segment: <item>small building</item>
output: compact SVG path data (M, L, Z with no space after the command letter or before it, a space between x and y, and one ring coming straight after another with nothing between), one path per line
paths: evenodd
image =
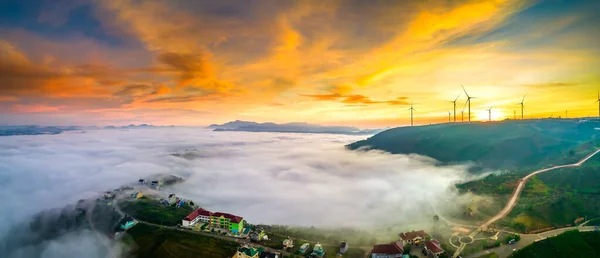
M444 253L444 251L441 247L440 242L434 239L435 240L429 240L424 242L424 249L423 249L429 257L433 257L436 258L440 256L440 255Z
M262 251L259 256L259 258L279 258L279 254L274 252Z
M139 199L143 197L143 193L140 191L136 193L133 193L131 196L131 197L137 199Z
M345 254L347 251L349 247L349 245L347 241L342 241L340 244L339 253L341 254Z
M182 226L185 227L192 227L194 224L199 223L210 223L210 219L213 214L213 213L204 209L200 208L198 208L198 209L194 211L184 218L183 218L182 222Z
M404 252L404 249L400 242L393 242L389 244L385 244L375 245L371 251L370 257L373 258L401 258Z
M288 237L287 239L283 240L283 246L284 250L286 248L293 248L294 244L293 246L293 241L292 239Z
M235 258L259 258L260 253L264 250L262 248L258 248L258 249L246 246L241 246L243 247L238 248L236 254L232 257Z
M310 247L310 244L308 243L304 243L299 249L299 253L302 254L306 252Z
M263 241L267 241L268 239L268 237L264 231L262 229L258 232L255 231L250 233L250 239L257 242Z
M145 180L143 179L139 179L138 182L139 185L144 185L145 184Z
M167 197L169 198L167 199L170 205L172 205L176 203L177 199L176 195L175 194L171 194Z
M403 246L407 244L413 244L417 245L419 244L427 238L430 236L422 230L418 230L420 231L414 231L402 233L399 234Z
M309 256L309 257L314 258L320 258L324 256L325 252L325 251L320 243L317 243L313 248L313 250Z
M132 227L137 223L134 219L128 216L124 216L126 217L122 218L120 222L119 221L120 229L125 230L127 230Z

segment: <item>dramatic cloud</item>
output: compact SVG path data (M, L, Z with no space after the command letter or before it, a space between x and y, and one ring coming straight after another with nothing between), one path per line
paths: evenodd
M398 115L398 105L408 105L407 101L396 96L407 96L420 103L418 124L443 120L449 107L446 101L454 99L463 83L478 100L473 103L472 109L483 111L493 105L499 113L498 118L510 117L516 100L525 94L538 96L529 100L529 114L546 114L567 109L580 110L571 115L579 116L594 108L586 100L595 90L600 79L596 74L600 64L597 9L600 1L473 0L399 1L289 1L273 3L266 1L157 1L116 0L112 1L62 1L59 7L52 1L39 5L21 6L34 16L0 26L2 59L0 66L0 103L5 113L21 112L24 120L48 124L74 117L87 117L79 123L103 123L107 112L126 112L137 109L170 110L174 109L221 110L221 119L236 119L289 122L291 117L323 124L358 124L376 127L405 124L410 117ZM162 85L154 94L119 96L114 94L127 85ZM205 125L214 122L214 117L205 116L192 120L182 119L176 124ZM48 106L45 119L40 120L34 108L22 108L32 103ZM562 87L534 87L548 82L578 82ZM105 105L98 102L103 99L110 99ZM271 103L283 104L276 109ZM563 101L565 95L574 101Z

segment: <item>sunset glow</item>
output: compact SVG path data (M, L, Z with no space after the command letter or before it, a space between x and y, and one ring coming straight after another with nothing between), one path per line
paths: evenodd
M419 124L447 122L452 100L460 94L457 104L457 121L463 110L467 121L466 100L461 83L472 97L471 115L474 120L488 121L488 107L493 105L492 120L512 118L515 111L520 114L519 102L525 94L525 118L555 117L562 116L579 117L599 114L595 102L600 84L600 28L599 1L468 0L452 1L159 1L116 0L112 1L62 1L58 9L54 1L2 1L0 31L0 119L2 124L93 125L148 123L159 125L206 125L239 119L277 123L302 121L327 125L350 125L364 127L402 126L410 123L409 103L414 102L415 122Z

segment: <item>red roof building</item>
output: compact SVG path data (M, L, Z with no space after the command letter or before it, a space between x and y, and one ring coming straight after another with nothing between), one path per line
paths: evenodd
M429 241L425 241L424 246L425 250L436 257L443 253L444 253L444 251L441 247L440 242L436 240L427 240Z
M188 221L192 221L198 217L200 215L209 217L213 215L213 213L204 209L200 208L191 213L182 220Z
M375 258L382 257L391 258L402 257L403 251L404 253L404 247L400 246L398 242L393 242L389 244L387 244L375 245L372 250L371 253L371 257Z
M420 231L413 231L404 233L400 233L399 236L402 241L403 246L404 245L409 244L420 244L422 240L423 240L429 237L429 235L422 230L418 230Z
M239 223L243 218L238 216L226 213L218 212L215 213L210 216L216 217L220 217L223 216L225 218L230 219L230 222Z

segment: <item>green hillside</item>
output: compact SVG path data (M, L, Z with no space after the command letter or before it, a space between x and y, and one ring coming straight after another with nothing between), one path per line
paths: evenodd
M538 257L567 258L583 258L600 257L600 232L580 232L575 230L573 231L569 231L555 237L552 237L535 243L513 253L510 257L515 258L534 258Z
M386 130L367 139L353 143L346 147L353 149L365 148L382 150L392 153L409 154L413 153L431 157L445 163L457 163L471 161L484 168L514 170L526 170L544 167L554 164L561 164L575 162L600 143L595 141L595 136L599 133L593 128L600 127L600 122L594 121L581 122L573 119L542 119L540 120L522 120L487 123L456 123L409 127L402 127Z
M172 229L162 229L158 227L140 223L127 231L132 237L136 247L129 255L132 257L159 257L163 258L190 257L216 258L231 257L235 254L239 244L233 242L205 236L188 232L184 232Z

